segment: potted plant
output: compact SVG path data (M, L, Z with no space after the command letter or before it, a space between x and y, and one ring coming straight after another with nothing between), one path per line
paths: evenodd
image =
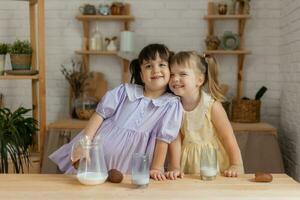
M19 173L24 173L24 166L28 166L26 167L29 168L30 158L29 149L33 144L35 134L38 130L37 126L37 122L34 118L30 117L26 117L26 115L30 110L23 107L20 107L13 112L7 108L0 108L0 173L8 173L9 165L13 165L14 172Z
M30 41L24 40L25 41L17 40L9 47L9 51L11 59L12 69L15 70L30 70L31 68L32 46L31 48L31 46L29 42Z
M8 51L8 44L4 43L0 43L0 75L2 75L4 71L5 59L5 57Z

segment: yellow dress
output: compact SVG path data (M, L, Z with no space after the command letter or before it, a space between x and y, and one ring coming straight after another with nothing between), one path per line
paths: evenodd
M184 113L182 128L181 129L182 139L181 168L185 174L200 174L200 157L202 148L208 148L213 147L217 150L218 168L219 172L222 172L227 169L230 165L228 156L224 148L217 135L217 133L211 120L211 109L213 104L215 100L209 95L202 90L201 99L198 105L194 110Z

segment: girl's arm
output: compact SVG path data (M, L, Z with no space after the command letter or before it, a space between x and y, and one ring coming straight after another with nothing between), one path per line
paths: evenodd
M98 128L99 128L103 121L103 119L100 115L95 112L90 119L83 132L84 132L85 135L89 137L87 138L93 139ZM80 145L79 145L72 147L71 160L72 164L76 169L78 168L79 160L81 156L82 153L82 149Z
M239 174L243 173L243 164L241 155L240 150L233 132L233 130L229 121L226 113L221 103L216 101L212 106L212 121L217 132L220 140L224 146L224 147L226 151L229 156L230 162L230 168L224 171L224 175L227 176L231 177L235 177Z
M168 151L170 166L168 169L168 172L165 173L167 178L173 180L177 179L177 177L183 178L184 175L180 168L181 149L181 142L182 140L180 132L177 137L173 142L168 145Z
M88 123L84 130L85 135L90 136L88 137L93 138L96 132L102 123L103 121L103 117L102 117L98 114L95 112L92 116L88 122Z
M160 140L156 140L155 150L154 151L153 158L150 170L150 177L154 179L155 180L166 180L166 178L163 173L164 168L164 164L166 156L168 145L167 143Z

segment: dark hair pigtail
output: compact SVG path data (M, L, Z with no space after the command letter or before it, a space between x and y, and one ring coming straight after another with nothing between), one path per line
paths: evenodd
M142 81L140 73L141 73L141 71L140 64L138 59L135 59L131 61L129 68L130 68L131 76L130 83L142 85L144 85L143 81Z

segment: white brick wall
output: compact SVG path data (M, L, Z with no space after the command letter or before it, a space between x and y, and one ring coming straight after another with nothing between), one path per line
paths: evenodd
M280 68L280 75L282 78L282 90L280 104L281 107L280 112L280 139L283 151L285 166L289 174L299 181L300 181L300 125L300 106L299 102L300 96L300 30L300 1L292 0L285 0L280 2L281 12L281 18L280 29L281 33L280 48L281 59Z
M278 127L279 119L279 102L281 89L280 60L279 56L280 26L280 9L279 0L262 0L258 1L251 1L251 8L252 18L246 25L246 45L253 53L245 58L245 95L253 98L257 90L263 85L267 86L269 90L263 98L262 119ZM157 42L166 43L173 51L186 50L204 50L205 46L204 41L207 31L207 23L201 17L206 14L207 0L127 0L131 5L133 14L136 18L131 27L137 34L139 41L138 49L151 42ZM78 7L84 3L88 2L96 5L106 0L46 0L46 74L47 104L47 121L51 122L60 117L67 116L68 92L68 85L60 71L60 65L74 56L74 50L81 47L82 24L74 18L78 11ZM10 42L17 37L25 39L28 35L27 17L28 11L25 2L21 2L6 0L0 0L0 40ZM17 106L22 103L26 106L31 105L30 90L30 83L25 81L15 82L0 81L0 92L5 94L8 106ZM111 88L121 83L121 72L118 59L110 57L91 57L91 69L98 70L104 72ZM229 84L231 97L235 94L236 66L236 58L232 56L218 56L221 66L221 81ZM120 23L100 23L104 35L117 34L122 27ZM225 30L237 29L236 22L217 22L216 30L219 36Z

